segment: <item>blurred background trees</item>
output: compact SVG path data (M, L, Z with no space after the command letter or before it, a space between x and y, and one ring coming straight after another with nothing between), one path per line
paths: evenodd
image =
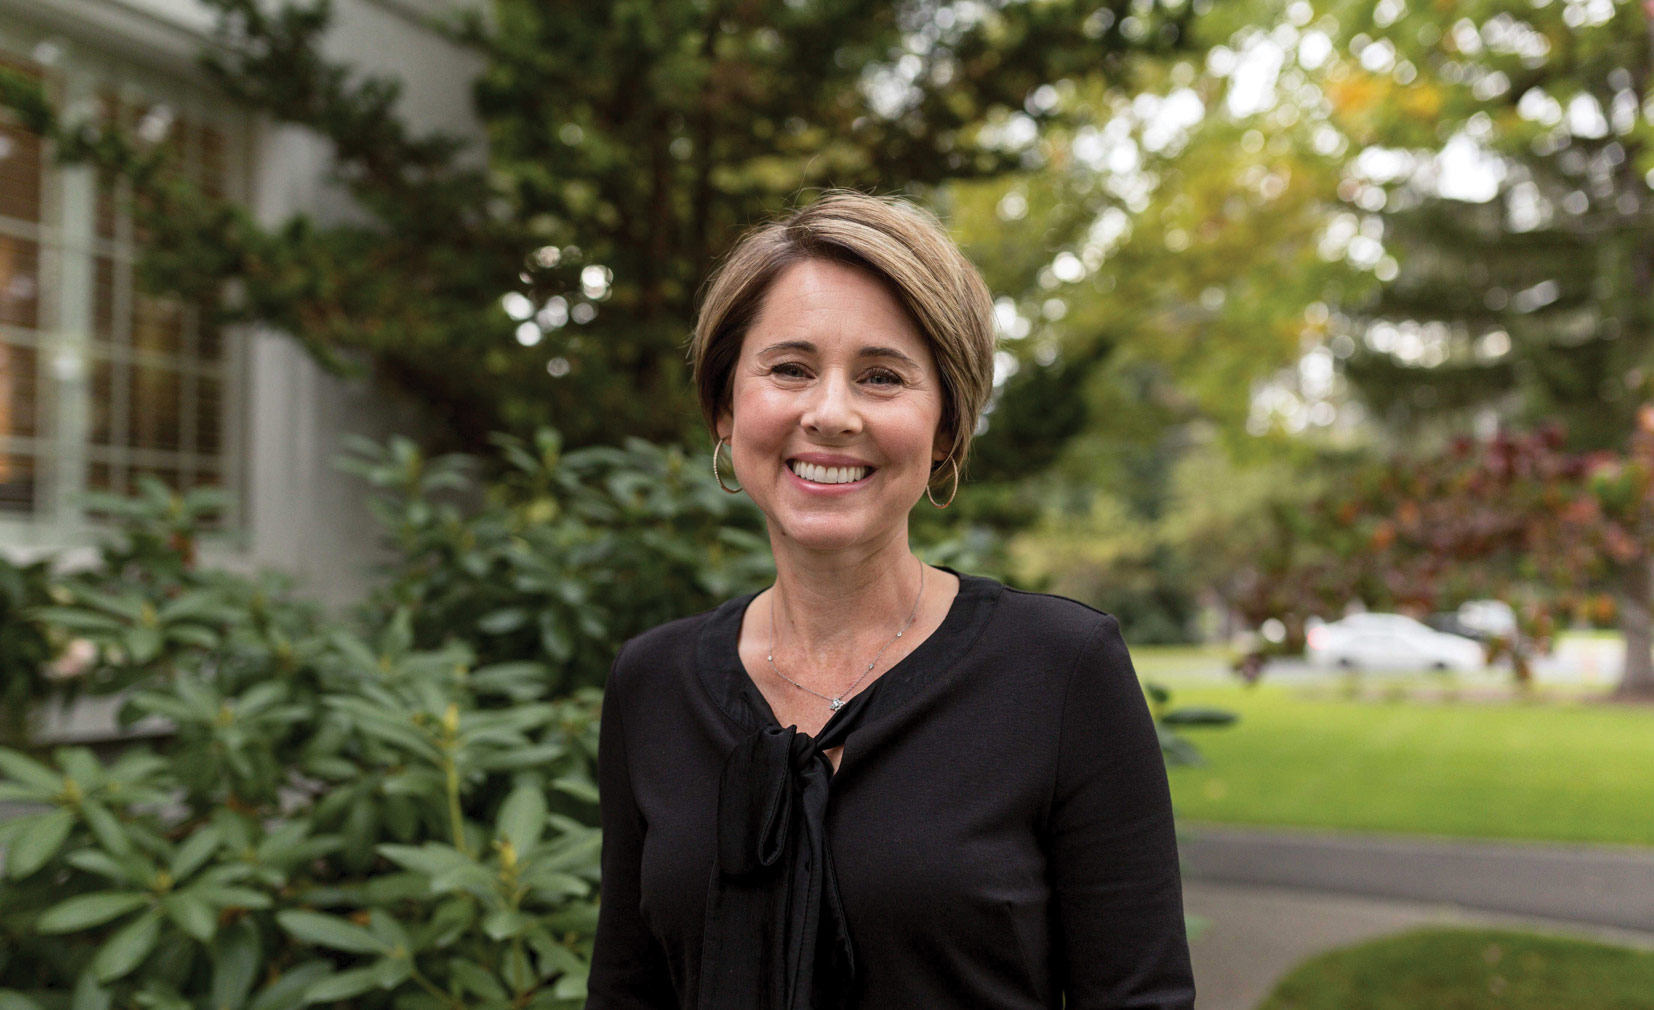
M1099 600L1151 640L1189 640L1273 613L1336 609L1363 590L1307 537L1302 516L1325 476L1399 446L1444 452L1453 437L1559 422L1568 450L1626 450L1650 379L1650 20L1640 4L1607 0L1421 6L1336 0L975 4L608 5L597 11L507 0L444 27L484 58L474 96L486 143L412 134L395 116L396 81L366 77L322 54L325 2L266 9L248 0L210 0L221 13L213 75L249 107L315 130L336 147L336 179L361 211L344 225L294 220L272 229L166 175L164 145L63 121L14 79L7 92L73 156L134 175L145 223L164 237L147 263L150 283L283 328L336 368L373 367L440 409L452 447L480 449L494 430L526 435L551 422L571 447L632 437L701 446L682 354L700 281L742 228L830 184L906 193L937 209L989 279L1003 341L994 397L958 508L915 518L923 538L959 537L1006 576ZM1326 580L1282 581L1312 563Z

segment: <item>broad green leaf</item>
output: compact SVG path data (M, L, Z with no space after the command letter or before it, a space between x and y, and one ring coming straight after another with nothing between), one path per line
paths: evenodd
M363 928L342 918L304 910L285 910L276 914L277 921L288 933L301 940L327 948L358 953L384 954L387 946Z
M13 990L0 990L0 1010L42 1010L39 1004L19 993Z
M198 830L176 850L169 865L169 872L175 882L180 882L190 877L210 858L220 845L221 835L216 827L210 825Z
M99 981L106 983L122 978L136 968L154 948L159 938L162 916L159 910L151 909L120 930L106 942L94 957L91 966Z
M55 795L63 789L63 776L44 765L18 752L0 747L0 772L21 783L47 790L50 795Z
M512 607L491 612L478 619L477 628L484 633L491 635L501 635L515 631L528 623L529 613L524 608Z
M519 855L526 853L538 842L546 824L548 810L545 796L537 785L522 785L513 790L502 805L498 817L498 834L511 843Z
M462 989L485 999L507 999L508 993L495 974L473 961L457 957L450 960L449 964L450 974Z
M583 976L587 969L587 965L574 951L560 943L552 941L541 932L538 943L530 940L539 961L539 969L541 977L549 977L556 975L579 974Z
M496 880L494 873L481 865L472 864L465 866L459 866L432 876L430 880L430 890L434 893L444 893L457 890L466 890L479 894L487 893L493 890Z
M489 938L498 941L519 935L532 925L532 920L521 913L507 909L501 909L488 915L482 922L483 931Z
M589 967L570 972L561 976L553 986L551 994L557 998L578 1001L582 1001L587 997L588 989Z
M83 793L89 793L101 786L107 776L105 770L93 752L84 747L63 747L55 750L53 754L55 761L69 779L73 780Z
M402 957L412 956L412 942L406 929L394 918L380 909L376 908L370 912L368 931L393 951L400 949Z
M413 965L410 959L405 957L390 957L381 960L370 968L374 973L376 986L389 991L407 980L412 975Z
M11 781L0 781L0 802L48 803L57 795L57 790L43 788Z
M552 786L562 792L575 798L594 804L598 803L599 795L597 787L586 777L579 775L564 775L552 781Z
M198 895L190 892L177 892L162 898L162 906L171 920L186 934L204 943L211 941L217 929L217 916L213 908Z
M141 886L147 883L147 875L134 875L132 867L111 857L108 853L95 849L83 849L68 854L64 858L65 862L79 869L102 876L114 882L122 882Z
M213 1010L241 1010L245 1005L260 968L261 954L257 929L250 920L244 918L220 930L212 946L211 954L214 964L210 1004Z
M131 849L130 840L119 819L103 804L93 799L84 799L80 805L81 814L102 847L117 855L126 855Z
M335 1002L359 995L375 987L378 977L373 967L355 969L331 975L315 983L307 988L304 995L307 1001L321 1003Z
M30 616L45 623L55 625L66 630L90 633L94 635L108 635L118 632L125 627L123 622L98 613L70 606L42 606L28 609Z
M411 870L433 875L458 868L476 865L474 860L449 845L433 842L428 842L418 847L405 845L383 844L376 846L376 851L397 864Z
M72 1010L110 1010L112 1002L112 994L100 985L93 968L89 965L79 976L72 994L70 1006Z
M528 991L537 981L525 950L521 944L513 944L508 948L504 962L504 975L506 983L514 992L521 993Z
M249 1006L247 1010L295 1010L308 1005L310 1001L305 994L309 987L330 974L330 967L327 962L318 960L303 963L283 973L273 982L260 991Z
M423 950L429 948L446 948L467 931L475 920L477 911L477 904L468 898L455 897L444 901L438 905L430 920L420 932L420 939L416 948Z
M38 932L52 934L75 932L103 924L149 903L150 895L137 892L96 892L70 898L51 907L40 916L35 927Z
M140 666L148 664L160 654L164 641L161 631L157 628L143 627L132 627L125 634L123 643L133 663Z
M37 871L58 851L69 834L75 820L74 812L66 807L31 817L28 826L20 830L13 838L6 855L8 877L19 879Z
M262 909L271 907L272 901L268 894L247 888L232 886L221 886L209 884L199 884L189 888L187 892L212 905L223 908Z
M239 696L234 703L237 716L243 718L256 714L281 702L287 695L288 689L285 683L277 681L265 681L257 684Z

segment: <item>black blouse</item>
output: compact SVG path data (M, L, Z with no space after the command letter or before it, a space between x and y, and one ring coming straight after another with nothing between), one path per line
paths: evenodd
M949 613L934 633L831 717L816 739L781 726L738 657L739 630L751 593L707 613L659 626L625 644L610 675L599 731L603 891L587 1010L853 1007L859 1010L1029 1010L1033 1008L1190 1010L1194 997L1168 788L1155 730L1114 618L1066 598L1020 591L964 574ZM820 751L844 744L836 774Z

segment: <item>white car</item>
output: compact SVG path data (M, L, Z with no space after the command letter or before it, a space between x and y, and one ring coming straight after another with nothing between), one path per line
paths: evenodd
M1486 654L1482 644L1462 636L1438 631L1404 615L1383 613L1359 613L1333 622L1314 624L1307 630L1305 658L1314 666L1370 670L1479 670L1484 668Z

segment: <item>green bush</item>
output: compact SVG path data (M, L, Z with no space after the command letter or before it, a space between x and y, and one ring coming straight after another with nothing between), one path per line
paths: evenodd
M53 651L45 625L29 613L31 608L48 602L48 565L45 561L18 566L0 556L0 745L21 741L26 731L26 718L31 701L50 694L47 670Z
M167 731L106 761L78 746L38 754L0 747L0 800L25 812L0 824L0 1010L90 1010L134 1006L164 1010L270 1010L339 1003L362 1008L498 1010L581 1006L595 925L600 845L594 777L600 685L620 641L657 623L708 608L773 576L759 515L746 498L723 495L680 450L641 443L563 453L554 432L527 441L498 437L499 458L427 457L409 440L355 441L341 463L376 488L371 504L392 550L379 589L342 619L296 597L286 578L202 570L196 548L224 499L211 489L177 495L151 479L133 499L93 496L119 531L88 569L57 574L42 566L0 571L5 654L32 669L26 692L122 693L121 720L161 719ZM1155 692L1168 760L1193 755L1169 727L1213 721L1204 713L1169 712ZM966 539L925 553L966 569L984 546ZM73 642L79 658L45 679L39 666Z
M328 620L276 578L199 570L195 546L221 500L208 490L175 496L153 481L133 500L101 499L121 531L90 569L58 576L26 617L53 637L78 636L96 650L75 686L91 692L124 691L123 721L159 716L172 731L104 763L85 748L60 748L47 755L0 749L0 800L28 811L0 824L0 1010L114 1007L274 1009L346 1001L357 1007L579 1007L596 919L599 841L594 775L599 685L619 640L665 618L691 613L764 578L768 563L751 506L707 487L678 451L636 443L563 455L549 432L530 443L501 439L501 459L425 458L410 442L356 443L345 463L380 489L373 505L396 549L383 586L347 620ZM490 463L504 475L481 482Z

